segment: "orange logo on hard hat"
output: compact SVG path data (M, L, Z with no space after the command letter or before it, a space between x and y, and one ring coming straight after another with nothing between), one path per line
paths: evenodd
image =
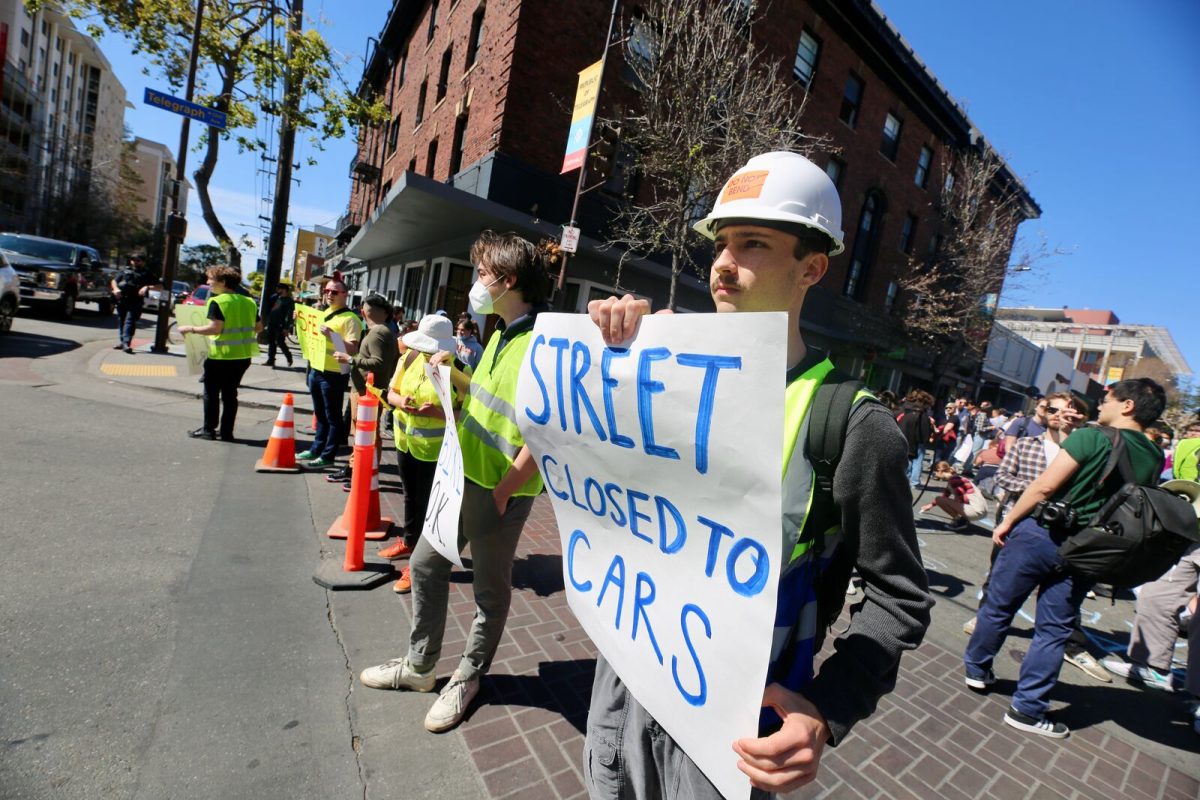
M769 172L766 170L758 170L744 172L736 175L729 180L721 197L721 203L744 199L754 199L759 198Z

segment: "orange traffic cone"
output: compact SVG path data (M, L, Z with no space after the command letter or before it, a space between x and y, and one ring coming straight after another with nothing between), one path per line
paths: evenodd
M330 589L369 589L390 579L392 568L390 564L366 563L364 557L364 542L371 486L371 468L375 445L376 417L378 402L372 395L359 400L356 416L351 491L345 512L340 519L344 519L347 535L344 560L339 569L333 559L324 559L313 577L318 584Z
M379 451L375 449L370 482L370 490L367 503L366 523L364 539L376 541L387 538L394 520L381 516L379 485ZM345 539L349 534L349 524L352 517L351 510L354 494L352 477L351 491L344 513L335 520L327 532L328 538Z
M295 473L300 471L296 461L294 427L294 396L290 393L286 393L265 450L263 458L256 462L255 468L256 472L270 472Z

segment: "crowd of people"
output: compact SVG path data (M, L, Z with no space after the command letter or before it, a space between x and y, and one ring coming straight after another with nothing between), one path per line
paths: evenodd
M959 532L990 521L995 548L963 657L966 686L987 692L995 680L992 664L1018 610L1035 590L1038 596L1034 636L1003 723L1032 734L1063 738L1070 732L1047 711L1058 673L1078 635L1080 605L1093 585L1065 567L1058 550L1120 487L1122 478L1105 470L1112 454L1125 452L1137 483L1157 484L1165 464L1163 451L1145 432L1163 413L1164 390L1148 378L1119 381L1108 388L1093 426L1090 409L1071 393L1040 397L1027 414L957 397L934 416L935 396L916 388L900 401L857 392L826 493L810 490L817 470L801 442L810 398L826 383L854 382L803 341L799 321L805 298L843 248L840 199L826 172L795 153L767 153L737 171L697 231L712 242L710 289L717 312L777 311L788 315L785 452L792 453L783 477L782 546L793 556L782 570L764 705L770 709L759 736L730 742L758 797L803 786L816 776L824 746L839 744L895 685L902 653L921 644L933 605L917 542L912 496L936 478L944 488L922 511L945 513ZM369 688L432 692L447 620L451 562L420 536L433 468L448 419L427 379L426 367L449 366L465 476L458 548L471 547L475 610L461 660L424 719L429 732L447 731L461 722L491 665L509 612L513 555L542 480L516 421L516 381L538 314L545 310L554 249L490 230L482 234L470 252L479 277L469 294L472 313L500 320L484 344L471 314L455 322L438 313L401 327L383 297L366 297L361 318L347 307L346 284L333 279L322 290L326 352L309 364L308 381L317 418L314 442L297 457L310 469L332 468L346 436L345 392L355 404L372 372L387 401L406 503L400 535L381 555L408 562L393 588L412 597L413 625L404 655L362 671L359 681ZM719 796L702 771L643 707L601 654L597 662L586 735L584 774L592 797L649 796L672 780L681 795L700 798ZM1128 662L1105 662L1105 670L1156 688L1176 688L1171 672L1175 638L1186 624L1194 633L1197 556L1194 546L1166 576L1141 588ZM828 660L815 662L827 629L817 622L836 563L858 572L864 593ZM630 342L650 302L628 295L590 302L588 312L609 346ZM211 304L225 317L195 331L227 339L255 323L219 292ZM1174 449L1173 475L1195 480L1199 422ZM1186 689L1197 695L1200 667L1193 656ZM1049 516L1045 508L1072 507L1070 524ZM329 474L335 482L349 479L345 468ZM205 431L215 427L206 398Z

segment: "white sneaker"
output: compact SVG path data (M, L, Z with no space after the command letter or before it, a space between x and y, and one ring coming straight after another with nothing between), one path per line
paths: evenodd
M435 688L436 678L436 670L431 670L424 673L418 672L408 663L406 658L398 658L377 666L364 669L360 675L360 682L366 687L380 689L407 690L422 692L430 692Z
M1105 683L1112 683L1112 678L1107 669L1102 665L1084 649L1068 647L1064 652L1064 661L1077 667L1095 680Z
M964 634L969 635L967 636L973 635L976 625L976 617L972 616L963 626L962 629Z
M434 733L447 731L460 723L468 707L480 690L480 678L464 679L456 671L443 691L428 712L424 722L425 729Z

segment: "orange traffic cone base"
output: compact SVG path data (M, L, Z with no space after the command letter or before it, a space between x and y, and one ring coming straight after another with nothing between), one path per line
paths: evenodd
M255 472L283 473L297 473L302 471L298 466L286 467L282 467L267 465L264 459L259 459L255 465Z
M364 536L366 540L376 541L385 539L389 536L391 528L394 522L391 518L381 516L378 526L371 526L367 528ZM343 513L334 520L327 532L327 537L333 539L344 539L348 538L347 514Z

